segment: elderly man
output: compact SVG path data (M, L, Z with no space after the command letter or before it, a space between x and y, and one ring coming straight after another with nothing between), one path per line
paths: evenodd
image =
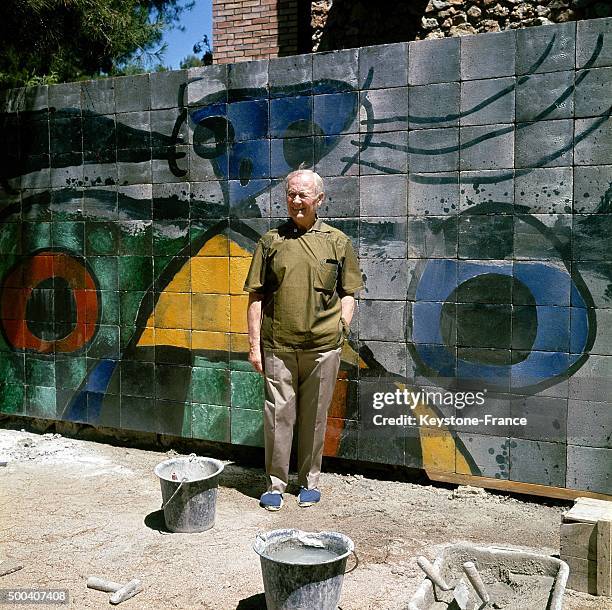
M287 175L286 186L288 221L263 236L257 245L244 288L249 293L248 326L250 347L249 360L256 370L265 375L266 397L264 413L265 463L269 489L261 496L260 505L268 510L280 510L287 484L294 423L298 423L298 504L304 508L320 501L319 481L328 409L333 395L342 346L347 336L354 309L354 293L363 287L357 260L349 238L342 232L322 222L316 214L325 196L321 177L311 170L297 170Z

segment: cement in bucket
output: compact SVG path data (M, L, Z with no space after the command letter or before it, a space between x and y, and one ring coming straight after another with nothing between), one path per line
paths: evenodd
M336 610L340 598L347 559L353 550L354 545L350 538L340 533L332 532L309 533L294 529L281 529L258 535L253 548L260 556L267 610Z
M160 480L162 494L164 517L167 528L173 532L201 532L213 527L215 519L216 501L219 476L225 466L218 460L193 455L188 457L181 457L168 460L157 465L154 471Z

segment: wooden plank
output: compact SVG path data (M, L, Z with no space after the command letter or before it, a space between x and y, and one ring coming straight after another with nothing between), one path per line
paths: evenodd
M585 497L611 501L612 496L593 492L526 483L491 478L472 475L459 474L451 472L426 469L426 473L430 480L454 484L467 485L516 493L568 500L572 500L581 497Z
M608 501L579 497L571 509L563 515L564 522L573 521L596 524L600 520L612 521L612 502Z
M607 520L598 522L597 527L597 595L604 596L612 597L612 521Z
M585 559L570 557L564 557L563 559L568 565L570 569L569 575L567 583L567 588L582 592L588 593L592 595L597 595L597 566L595 561L589 561Z
M597 561L597 527L588 523L562 523L560 527L560 555L592 560Z

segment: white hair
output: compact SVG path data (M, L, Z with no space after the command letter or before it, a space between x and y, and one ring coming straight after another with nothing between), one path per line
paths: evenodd
M298 169L293 171L288 174L285 180L286 190L288 190L289 181L294 177L305 174L311 176L313 180L316 192L315 197L324 192L324 187L322 178L315 172L309 169Z

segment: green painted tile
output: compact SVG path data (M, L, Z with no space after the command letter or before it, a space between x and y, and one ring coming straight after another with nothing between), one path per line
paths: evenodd
M235 371L231 371L231 406L236 407L250 409L262 409L264 400L264 380L263 376L255 372Z
M119 296L120 302L120 322L122 326L127 326L135 323L141 310L145 311L148 317L153 307L153 295L144 291L121 291Z
M101 256L96 256L94 257L88 257L87 261L91 268L97 280L100 290L118 290L118 270L117 257L111 256L107 257Z
M26 384L34 386L51 387L55 387L55 362L53 356L45 357L26 356Z
M182 429L181 436L185 438L192 438L192 404L188 403L184 405Z
M261 447L264 445L263 432L263 411L233 408L231 410L231 443L235 444Z
M87 255L112 255L118 253L118 237L117 224L112 222L91 222L86 224L85 229L85 246Z
M191 377L191 397L192 401L204 404L229 405L230 394L229 371L220 369L205 367L193 367Z
M102 290L98 292L98 296L100 305L100 313L99 324L118 325L120 321L119 308L119 292L113 291Z
M230 356L230 366L231 370L235 371L235 370L239 371L252 372L254 371L253 367L249 361L243 358L242 359L234 358Z
M75 389L79 387L86 375L86 358L81 356L67 356L65 357L56 357L55 364L55 371L56 387L60 389Z
M5 254L12 255L19 254L21 250L21 225L16 223L10 223L2 225L2 231L0 231L0 254Z
M21 384L1 383L0 386L0 412L8 414L23 414L24 412L25 386Z
M119 326L103 325L96 327L96 332L94 337L87 349L87 357L94 358L118 358L120 353L119 348Z
M153 284L153 273L152 258L144 256L123 256L119 258L119 290L133 290L140 291L148 289Z
M52 222L52 242L54 247L60 248L64 248L75 254L84 254L84 241L85 231L83 222Z
M51 235L51 223L47 222L40 222L36 223L24 223L22 226L22 243L23 251L28 253L40 249L50 248L52 244Z
M221 359L211 359L205 356L195 354L193 358L193 366L197 367L212 368L217 369L228 370L229 366L227 361L227 357L224 357L223 352L220 357Z
M56 416L56 391L54 387L43 387L31 385L26 387L26 415L32 417L36 417L54 419Z
M189 221L153 221L153 251L154 255L159 256L175 255L187 248L189 244Z
M23 354L0 353L0 380L5 383L25 383L25 363Z
M230 411L228 407L223 406L193 403L191 408L192 416L192 437L208 440L223 442L230 442Z
M152 251L152 226L150 221L134 220L136 221L127 221L119 223L120 235L119 253L127 255L151 255Z

